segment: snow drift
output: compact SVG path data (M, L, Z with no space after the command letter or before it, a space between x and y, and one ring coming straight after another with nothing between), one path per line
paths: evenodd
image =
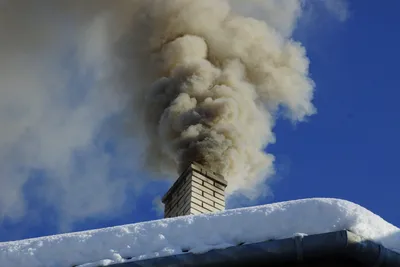
M347 201L335 199L304 199L248 208L237 209L209 215L188 216L140 223L96 230L10 242L0 243L0 266L36 267L69 267L74 265L95 266L113 263L124 262L127 257L135 260L180 254L185 250L194 253L202 253L217 248L224 248L237 245L242 242L249 243L292 237L298 234L316 234L347 229L361 236L375 241L390 249L400 252L400 229L385 221L378 216L358 205Z

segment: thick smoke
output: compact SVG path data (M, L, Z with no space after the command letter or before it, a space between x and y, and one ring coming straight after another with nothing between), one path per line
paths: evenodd
M141 47L140 54L146 53L140 75L151 79L138 86L138 76L133 80L137 83L126 88L133 96L132 108L134 113L143 115L134 126L136 132L139 128L144 131L149 144L145 151L148 166L161 173L182 171L191 161L199 162L213 171L223 174L228 182L228 193L237 191L250 195L256 193L257 186L273 173L273 156L263 151L266 146L275 140L272 131L277 111L282 107L288 117L294 121L301 121L315 111L311 102L313 95L313 83L308 76L308 68L309 62L301 45L283 36L274 28L263 21L241 16L232 11L228 1L205 0L201 1L184 0L150 1L141 13L146 15L135 24L138 30L146 29L146 37L132 47ZM137 65L139 57L135 57L133 64ZM140 34L134 30L130 33L135 36ZM149 81L152 85L146 86Z
M308 77L308 60L300 44L292 41L290 37L298 19L304 13L302 0L118 0L71 0L49 1L0 0L0 223L3 218L17 219L26 216L25 221L33 222L38 214L47 214L49 208L56 211L59 221L69 224L87 218L121 214L126 194L135 195L143 184L150 180L147 176L135 175L140 160L159 177L176 178L178 172L191 160L195 160L224 175L229 182L228 191L256 196L261 183L273 173L273 156L263 152L264 148L275 140L272 130L278 113L283 109L286 116L296 122L315 112L312 103L313 83ZM129 137L135 137L133 147ZM342 10L332 4L335 10Z

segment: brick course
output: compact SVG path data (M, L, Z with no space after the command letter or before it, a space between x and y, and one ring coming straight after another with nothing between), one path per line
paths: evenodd
M165 217L167 218L188 215L195 215L205 213L211 213L221 211L225 209L225 204L224 189L226 188L227 184L223 177L206 169L202 166L196 163L192 163L181 175L164 196L162 200L165 205Z

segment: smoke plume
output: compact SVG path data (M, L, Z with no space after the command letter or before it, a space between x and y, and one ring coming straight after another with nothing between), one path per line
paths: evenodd
M149 182L149 175L137 175L138 169L154 172L158 178L174 178L190 161L195 160L224 175L228 181L228 193L238 192L250 197L258 196L262 183L273 174L274 157L264 149L276 140L272 131L277 117L282 114L293 121L301 121L315 112L312 101L314 87L308 72L309 61L301 44L292 40L291 35L304 9L303 0L121 0L117 1L99 0L70 0L29 2L21 0L0 1L0 219L23 219L32 222L37 213L46 215L49 207L57 212L58 219L67 225L86 218L119 215L128 195L136 197L142 185Z
M263 21L238 15L231 8L228 1L205 0L205 1L176 0L172 1L149 1L140 13L145 15L136 22L130 34L134 36L145 36L144 39L133 41L131 48L140 48L132 63L141 66L139 75L133 79L134 83L125 87L136 101L132 101L132 113L140 115L134 126L136 131L140 129L149 142L145 150L146 164L153 170L163 173L176 173L183 170L191 161L199 162L208 168L225 176L228 182L228 193L237 191L251 195L264 180L273 173L273 156L264 152L264 148L275 139L272 131L278 110L282 107L288 117L294 121L301 121L307 116L313 114L315 110L311 102L314 88L313 83L308 76L309 61L301 44L283 36L274 28ZM139 78L144 82L138 86Z

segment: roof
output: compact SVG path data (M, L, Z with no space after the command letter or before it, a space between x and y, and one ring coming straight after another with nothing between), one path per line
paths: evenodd
M288 248L293 247L293 240L302 240L303 245L309 242L313 236L326 233L341 231L345 229L359 237L360 240L369 240L384 251L400 252L400 229L386 221L377 215L358 205L347 201L336 199L305 199L276 203L253 207L229 210L212 214L194 215L145 222L87 231L9 242L0 243L0 266L37 267L61 267L82 266L89 267L124 263L128 261L137 262L153 259L155 262L163 260L186 259L190 257L210 257L214 255L228 253L227 257L235 256L250 251L255 253L265 245L269 252L278 246L275 244L289 244ZM213 258L221 261L221 256ZM370 244L363 241L361 244ZM302 251L306 252L305 246Z
M145 260L112 265L112 267L154 267L163 266L174 267L185 266L189 267L216 266L260 266L260 264L268 264L268 266L295 266L295 264L316 263L333 260L337 263L343 263L347 262L355 264L351 266L366 266L383 267L400 266L400 254L346 230L321 234L306 236L299 235L295 237L278 240L274 240L238 246L218 250L214 250L201 254L196 254L190 253Z

